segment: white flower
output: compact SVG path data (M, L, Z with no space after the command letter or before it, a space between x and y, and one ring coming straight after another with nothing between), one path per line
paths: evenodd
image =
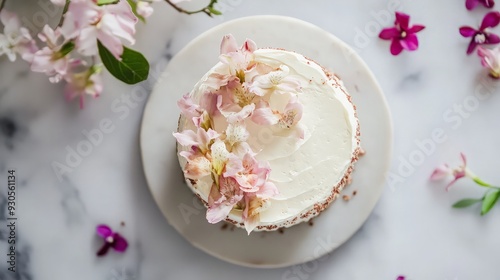
M296 77L290 74L290 70L288 66L282 65L279 70L273 71L267 74L263 75L257 76L250 87L250 91L251 91L260 96L263 96L267 94L272 92L280 94L289 93L295 93L299 92L301 88L301 84L300 80Z
M0 20L4 27L4 34L0 33L0 55L6 54L10 61L15 61L17 54L20 54L23 59L29 62L31 62L33 55L37 50L36 44L29 33L28 29L21 26L19 19L16 15L5 10L0 11Z

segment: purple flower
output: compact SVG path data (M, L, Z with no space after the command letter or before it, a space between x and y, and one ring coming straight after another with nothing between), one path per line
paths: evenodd
M395 280L404 280L407 278L404 276L397 276L399 277Z
M127 249L128 245L126 239L117 233L112 231L110 227L106 225L98 225L96 229L98 235L103 238L105 242L103 246L99 250L97 253L97 256L104 256L108 251L111 248L118 252L123 252Z
M469 10L473 10L479 3L483 4L486 8L491 8L495 5L494 0L466 0L466 8Z
M392 40L391 44L390 49L392 55L398 55L405 49L409 51L413 51L418 49L419 42L416 33L424 29L426 27L422 25L414 25L410 27L409 23L410 19L410 16L406 14L400 12L396 12L395 27L385 28L380 32L379 37L384 40Z
M463 37L472 37L469 45L467 50L467 54L473 53L475 49L478 45L489 44L496 44L500 43L500 37L496 35L489 32L488 28L496 27L500 22L500 12L496 11L486 14L484 18L478 31L470 26L463 26L459 29L460 33Z

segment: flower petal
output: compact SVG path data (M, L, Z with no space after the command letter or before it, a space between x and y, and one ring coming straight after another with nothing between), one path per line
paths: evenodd
M475 49L478 44L475 42L474 37L469 44L468 49L467 47L467 52L465 53L469 54L473 53Z
M426 28L425 27L424 25L423 25L413 25L408 31L408 33L416 33L421 31Z
M173 133L173 135L182 146L196 146L199 144L197 140L197 135L194 131L190 130L184 130L183 132L179 133Z
M488 33L487 35L486 33L486 38L484 44L496 44L500 43L500 37L498 35L490 33Z
M128 245L128 243L124 237L117 233L116 232L113 236L114 240L112 247L118 252L123 252L127 249Z
M257 49L257 46L255 42L249 39L245 39L247 40L245 41L242 48L246 51L252 53Z
M435 181L440 180L451 174L452 171L451 170L447 164L443 164L443 165L437 167L433 172L430 177L431 182L432 181Z
M227 54L232 52L236 52L238 49L238 47L237 42L235 38L232 34L228 34L223 37L220 48L220 54Z
M102 247L101 247L97 253L97 256L102 256L106 255L109 250L112 246L113 245L107 242L105 242Z
M399 39L393 39L392 43L391 41L390 51L392 55L399 55L403 50L403 48L401 44Z
M264 199L271 198L279 194L279 191L277 187L274 183L267 181L265 184L260 187L259 191L256 192L257 197Z
M379 38L386 40L389 40L393 38L399 37L400 33L400 32L397 28L393 27L389 28L386 28L381 31L379 35Z
M413 34L408 34L408 36L404 39L400 40L400 43L403 48L410 51L413 51L418 49L419 44L417 35Z
M480 30L483 30L489 27L496 27L500 22L500 12L496 11L493 12L489 12L487 15L486 13L485 17L484 17L480 27Z
M396 12L396 20L395 24L399 24L402 30L408 30L409 26L410 16L407 14L400 12Z
M467 159L465 154L464 153L460 153L460 156L462 163L463 168L465 169L467 165Z
M96 231L98 235L105 239L106 238L113 235L113 232L109 226L103 224L96 226Z
M472 10L473 9L478 5L479 1L480 0L466 0L466 7L468 10Z
M278 115L276 115L268 105L262 105L257 110L256 108L251 117L251 120L255 123L261 125L273 125L278 123L279 119L280 119Z
M461 26L459 30L460 34L464 37L471 37L475 35L477 31L473 28L469 26Z
M221 203L210 207L209 207L206 213L206 218L209 223L214 224L219 222L225 219L229 214L234 206L228 203Z

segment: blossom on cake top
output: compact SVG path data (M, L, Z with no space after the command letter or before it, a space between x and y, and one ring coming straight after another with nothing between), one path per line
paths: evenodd
M210 178L213 183L206 196L208 201L207 220L211 223L217 223L227 218L234 209L234 214L241 216L248 234L259 225L261 215L272 203L271 199L279 193L278 188L270 179L271 168L269 163L258 159L258 154L250 144L250 133L247 128L250 124L254 126L271 127L275 137L284 137L283 131L290 132L285 137L296 136L292 132L298 131L297 138L303 138L303 130L300 124L303 108L300 102L300 96L304 82L286 65L271 65L258 61L256 53L257 48L254 41L247 39L243 45L239 47L233 35L225 35L221 44L220 62L198 87L199 98L195 100L191 94L184 95L178 102L182 117L187 120L187 127L191 127L181 132L173 133L178 143L186 148L179 153L187 162L184 166L185 177L194 184L202 178ZM279 102L273 100L278 96Z

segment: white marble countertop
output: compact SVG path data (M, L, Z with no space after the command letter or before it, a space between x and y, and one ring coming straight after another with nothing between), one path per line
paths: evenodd
M500 141L498 126L500 97L499 84L486 78L477 57L464 55L468 41L457 33L461 25L478 25L486 9L466 12L463 1L420 1L377 0L327 1L274 0L270 1L222 0L224 16L211 19L203 15L189 16L178 14L164 3L155 4L156 10L146 27L139 27L137 47L152 61L151 77L140 86L149 90L170 58L186 44L204 31L225 21L249 15L274 14L291 16L311 22L331 32L355 48L373 71L385 92L394 121L394 152L391 173L400 177L399 181L390 183L368 221L352 239L318 263L280 269L263 270L244 268L220 261L194 248L166 223L147 188L142 169L138 142L140 122L146 98L133 97L134 87L125 85L106 75L105 92L98 100L88 100L85 110L78 110L78 103L67 104L63 98L61 86L50 84L45 75L29 72L25 62L10 63L4 58L0 59L0 213L2 220L0 230L0 280L29 280L90 279L95 280L220 279L377 279L391 280L402 274L413 280L445 280L500 279L497 263L500 258L500 206L484 217L479 217L479 209L454 210L450 206L462 197L481 197L483 190L466 181L461 182L447 194L441 184L429 184L428 177L434 167L444 161L457 162L461 150L469 156L469 167L486 180L498 183L499 152L493 149ZM425 24L428 28L419 34L421 45L417 52L391 57L388 42L376 38L382 26L391 26L394 6L412 15L412 22ZM7 169L16 169L18 183L17 273L7 271L6 255L7 250L6 205ZM111 120L113 129L59 180L52 167L52 162L65 162L69 151L85 139L85 132L97 128L103 119ZM102 259L95 256L101 242L95 235L95 225L105 223L119 230L131 244L125 255L109 254ZM442 130L447 140L422 148L422 143L431 138L434 130Z

